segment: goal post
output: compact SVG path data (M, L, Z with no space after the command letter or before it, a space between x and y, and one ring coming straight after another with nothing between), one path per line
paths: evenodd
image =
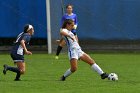
M47 22L46 20L47 24L47 35L48 49L48 54L51 54L52 53L52 49L51 36L51 26L50 13L50 0L46 0L46 18Z

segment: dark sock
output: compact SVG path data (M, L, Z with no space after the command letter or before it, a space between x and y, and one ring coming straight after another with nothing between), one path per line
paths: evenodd
M57 48L56 56L58 56L59 55L61 50L63 49L61 48L63 47L59 46Z
M20 75L20 70L16 67L12 67L8 66L7 69L7 70L17 73L16 78L17 79L19 79L21 74Z
M22 74L18 73L17 74L15 79L18 79L16 80L20 79L20 75Z
M12 67L8 66L7 69L8 70L16 73L20 72L18 68L16 67Z

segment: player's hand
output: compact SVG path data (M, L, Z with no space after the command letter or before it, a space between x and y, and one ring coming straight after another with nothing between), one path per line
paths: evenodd
M60 32L64 29L60 28Z
M25 54L30 55L32 55L32 52L28 51L25 51Z
M74 25L73 28L74 29L76 30L77 29L77 25Z

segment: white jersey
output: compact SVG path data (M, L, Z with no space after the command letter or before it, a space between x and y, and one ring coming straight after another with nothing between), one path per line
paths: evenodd
M84 53L81 49L81 48L78 43L73 33L70 31L66 29L63 29L61 30L69 35L70 37L67 37L65 35L64 38L67 44L68 48L68 53L69 59L76 58L74 59L79 59L83 54ZM72 37L75 39L73 41L71 38L69 38Z
M80 49L81 48L78 43L73 33L70 31L66 29L62 29L62 31L66 33L75 39L73 41L70 37L66 37L66 35L64 38L67 44L69 50L70 49L74 49L72 48Z

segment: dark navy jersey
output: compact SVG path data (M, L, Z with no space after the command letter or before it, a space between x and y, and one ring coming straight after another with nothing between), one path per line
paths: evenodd
M63 23L66 19L72 19L74 21L75 25L78 25L77 16L77 15L73 13L70 15L68 15L67 13L62 17L61 22L61 27ZM73 29L72 32L76 32L77 31Z
M20 42L22 41L20 40L24 40L25 41L25 45L29 44L31 37L32 36L27 33L22 33L24 32L20 33L17 37L16 42L15 40L14 45L11 51L11 53L17 54L20 55L24 55L24 52Z

